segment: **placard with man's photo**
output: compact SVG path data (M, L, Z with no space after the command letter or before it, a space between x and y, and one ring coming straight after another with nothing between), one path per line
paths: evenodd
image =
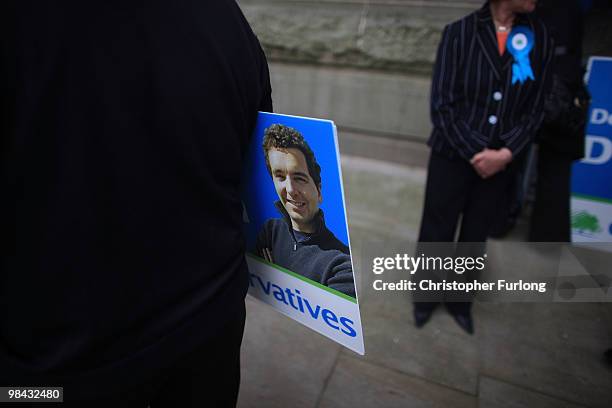
M331 121L265 113L260 113L247 157L244 189L245 225L250 273L250 293L293 318L359 352L363 352L363 344L344 199L335 125Z

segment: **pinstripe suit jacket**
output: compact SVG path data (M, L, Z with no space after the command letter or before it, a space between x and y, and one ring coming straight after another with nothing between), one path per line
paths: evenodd
M492 16L488 1L481 9L445 27L436 60L431 92L431 115L433 130L428 143L432 150L450 158L460 157L467 160L486 147L493 148L508 147L516 157L532 140L543 119L543 108L545 96L550 88L552 74L551 65L554 47L544 24L534 15L518 15L513 24L529 26L535 35L535 45L529 55L535 79L512 85L512 67L514 60L508 50L500 57Z

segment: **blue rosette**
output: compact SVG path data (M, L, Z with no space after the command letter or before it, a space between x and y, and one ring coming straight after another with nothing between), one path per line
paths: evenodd
M522 84L529 79L535 80L534 74L530 62L529 55L534 46L535 38L534 33L528 27L522 26L518 26L513 28L507 42L507 48L515 60L512 69L513 73L512 84L519 82Z

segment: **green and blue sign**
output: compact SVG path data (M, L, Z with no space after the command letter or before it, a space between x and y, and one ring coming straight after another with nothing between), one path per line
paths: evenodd
M585 158L579 162L575 163L572 172L572 242L612 242L612 58L604 57L590 57L587 75L587 83L592 99L586 131Z

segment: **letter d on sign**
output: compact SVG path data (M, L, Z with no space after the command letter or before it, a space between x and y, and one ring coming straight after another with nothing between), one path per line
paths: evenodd
M598 136L587 135L586 139L585 158L581 162L585 164L600 165L608 162L612 157L612 141L604 137ZM597 156L594 156L595 152L595 145L601 145L601 150Z
M601 125L605 124L610 120L612 120L612 117L607 110L599 108L594 108L593 110L592 108L591 119L591 124L596 125Z

